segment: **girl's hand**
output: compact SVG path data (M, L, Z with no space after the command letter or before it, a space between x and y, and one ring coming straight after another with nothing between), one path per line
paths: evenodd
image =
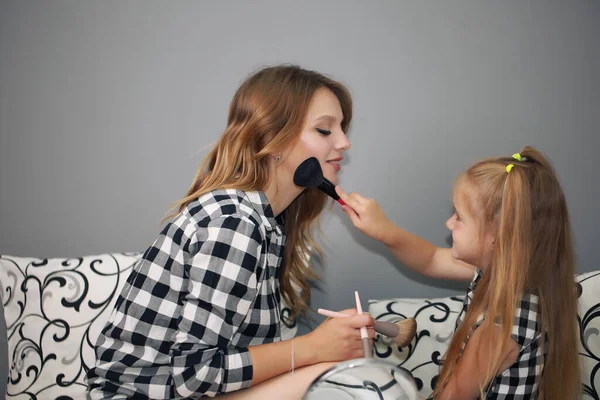
M366 313L357 316L355 309L349 309L340 312L351 315L347 317L329 318L322 323L313 331L306 336L319 361L317 362L340 361L364 357L360 332L360 327L367 327L368 336L372 340L376 333L372 328L375 322L371 315Z
M376 201L372 199L363 197L359 194L354 192L347 194L338 186L335 187L336 192L346 204L346 206L342 206L342 210L347 214L355 227L365 234L379 241L383 241L385 232L390 224L392 224Z

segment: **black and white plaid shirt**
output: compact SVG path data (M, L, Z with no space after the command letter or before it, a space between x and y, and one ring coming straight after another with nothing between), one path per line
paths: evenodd
M283 226L276 220L264 193L233 190L215 190L194 200L166 226L152 246L148 248L128 279L111 315L96 344L96 365L87 374L90 398L142 398L161 399L209 397L249 387L253 373L248 346L280 341L280 309L279 271L285 240Z
M525 293L516 309L512 330L512 337L517 343L519 347L519 354L516 362L501 374L495 377L492 384L486 394L486 399L498 400L503 399L536 399L539 379L542 374L544 359L544 352L541 346L541 317L539 313L538 296ZM458 317L456 327L463 321L467 309L473 298L473 292L482 276L482 271L478 268L464 300L462 310ZM484 321L481 317L467 336L467 340L478 326ZM463 344L463 351L466 344L466 340Z

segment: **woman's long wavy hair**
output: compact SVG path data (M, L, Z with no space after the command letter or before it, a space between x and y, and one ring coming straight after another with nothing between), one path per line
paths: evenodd
M280 153L293 144L299 139L310 103L316 91L321 88L329 89L339 100L343 114L342 129L347 133L352 117L352 101L350 93L344 85L321 74L292 65L280 65L262 69L247 78L236 92L229 107L227 127L218 141L201 164L191 185L185 196L174 204L170 218L183 210L189 203L203 194L222 187L250 191L265 190L270 180L269 158L276 153ZM307 309L310 292L308 281L317 277L307 265L307 255L314 253L322 255L320 248L314 240L313 231L319 216L328 201L326 195L316 189L307 189L291 203L282 214L285 220L286 243L281 267L280 280L281 293L291 310L292 320Z
M496 232L493 260L478 284L463 322L454 334L445 358L434 396L443 391L459 361L462 346L479 316L484 313L486 317L479 328L491 333L496 321L500 321L502 332L500 341L486 369L486 386L492 382L502 362L502 354L509 344L516 306L524 293L538 295L541 318L541 332L547 332L547 342L542 334L542 346L547 345L542 375L538 383L538 398L546 400L562 400L578 398L581 390L577 329L578 302L574 282L574 265L569 218L564 194L552 166L542 154L531 147L524 147L520 153L522 161L507 157L483 160L473 165L457 179L457 190L466 190L471 208L480 212L482 229L493 228ZM507 174L506 167L510 164L515 165ZM480 387L482 399L486 387Z

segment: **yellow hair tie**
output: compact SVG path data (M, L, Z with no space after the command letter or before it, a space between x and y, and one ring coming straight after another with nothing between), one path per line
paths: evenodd
M506 167L506 172L509 173L510 173L510 172L514 166L514 164L508 164Z
M518 160L518 161L522 161L522 159L520 153L516 153L512 155L512 158ZM507 172L509 172L508 170Z

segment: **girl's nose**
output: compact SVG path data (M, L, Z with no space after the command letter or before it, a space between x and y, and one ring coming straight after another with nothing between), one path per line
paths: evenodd
M446 223L445 223L447 228L451 231L452 231L453 227L453 223L454 219L452 215L451 217L447 219Z

